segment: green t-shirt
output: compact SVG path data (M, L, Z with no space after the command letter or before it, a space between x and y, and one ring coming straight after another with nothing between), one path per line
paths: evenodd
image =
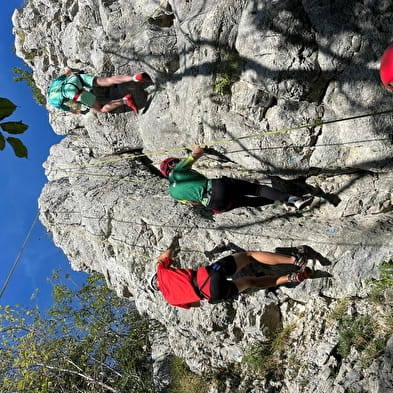
M192 201L195 202L199 202L205 205L208 203L205 196L209 181L204 175L192 169L192 166L195 160L191 155L184 160L177 164L169 176L169 188L170 194L173 198L182 202Z

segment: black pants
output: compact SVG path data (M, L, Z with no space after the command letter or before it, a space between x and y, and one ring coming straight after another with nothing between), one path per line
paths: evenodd
M267 186L242 180L225 177L212 180L211 198L207 207L213 210L230 210L234 208L247 206L252 207L256 207L274 203L274 201L279 201L286 202L290 195L286 193Z
M216 304L233 297L238 294L237 286L231 281L226 279L234 274L235 274L237 268L235 259L231 254L206 267L209 277L199 289L203 296L212 304ZM206 293L206 287L210 286L210 297Z

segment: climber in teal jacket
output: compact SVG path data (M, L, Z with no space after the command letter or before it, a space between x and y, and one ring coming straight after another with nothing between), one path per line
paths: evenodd
M107 113L123 105L130 107L138 115L138 109L131 94L126 94L124 97L116 99L104 104L98 101L95 95L89 90L95 87L108 87L117 84L129 82L151 82L150 76L145 72L133 75L117 75L106 77L98 77L90 74L82 73L74 74L69 67L66 67L63 75L55 79L51 84L48 91L48 103L59 109L76 114L81 112L68 106L66 102L75 102L83 105L97 112Z

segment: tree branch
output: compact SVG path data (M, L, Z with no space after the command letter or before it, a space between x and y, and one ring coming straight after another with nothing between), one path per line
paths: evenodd
M41 363L40 363L35 364L40 367L45 368L50 370L54 370L60 372L68 373L73 375L77 375L86 380L93 383L105 388L110 391L114 393L121 393L121 392L102 382L98 381L91 377L82 373L72 370L48 365Z

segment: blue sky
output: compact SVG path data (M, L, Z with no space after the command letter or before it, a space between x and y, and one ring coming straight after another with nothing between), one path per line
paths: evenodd
M42 187L47 182L42 165L48 156L50 147L59 142L61 138L54 133L48 122L48 114L45 108L40 106L33 100L30 88L23 82L13 82L13 67L23 67L23 61L14 55L13 51L14 39L11 18L14 9L22 7L24 0L10 0L3 2L0 16L0 32L2 39L0 43L0 96L10 99L17 107L13 115L2 121L21 121L30 126L28 130L19 136L28 149L29 153L29 159L17 158L9 146L0 152L0 174L2 185L0 189L1 200L1 225L0 248L1 252L0 275L0 288L1 288L21 247L37 213L37 203ZM44 228L39 221L34 229L20 261L0 302L1 305L18 303L26 306L31 304L30 295L38 288L38 295L35 301L43 310L51 305L51 287L46 280L54 269L58 269L71 274L74 280L81 283L87 276L83 273L72 272L68 262L61 250L55 246Z

